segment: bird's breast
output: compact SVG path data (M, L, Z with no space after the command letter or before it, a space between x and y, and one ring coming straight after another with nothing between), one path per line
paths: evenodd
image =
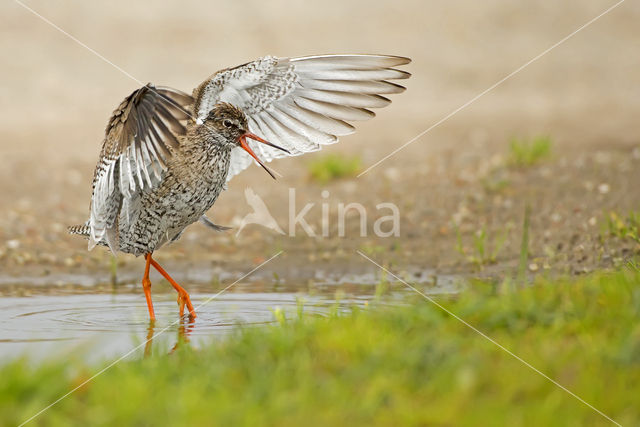
M185 193L191 203L202 205L204 211L208 210L215 201L220 192L225 185L230 163L230 150L220 150L211 152L207 151L196 153L188 158L186 162L176 171L176 180L181 188L180 191Z

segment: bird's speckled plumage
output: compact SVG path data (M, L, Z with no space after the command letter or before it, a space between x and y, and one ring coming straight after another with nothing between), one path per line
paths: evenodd
M133 92L114 112L108 124L102 149L94 176L89 220L83 225L69 228L70 232L88 237L90 249L97 244L109 246L113 250L139 255L152 253L164 244L176 240L188 225L200 219L211 227L216 227L203 215L210 209L229 180L254 161L238 142L243 134L250 132L281 146L287 154L296 155L317 150L323 145L336 142L338 136L353 132L354 128L349 122L371 118L375 114L368 109L386 106L390 101L380 94L400 93L404 88L388 80L409 78L409 73L392 68L410 62L407 58L379 55L326 55L297 58L277 58L269 56L234 68L219 71L196 88L191 96L173 89L148 85ZM286 155L277 148L251 140L247 145L265 162Z
M180 138L180 150L174 150L167 164L167 169L157 185L141 191L137 200L133 199L128 206L123 206L123 212L129 207L129 213L121 212L119 220L119 250L137 255L152 252L164 244L177 239L186 227L196 221L211 208L225 184L230 162L231 151L237 138L243 133L246 126L246 119L241 111L229 104L216 104L209 116L206 126L189 125L186 136ZM230 120L240 124L230 129L223 128L222 120Z

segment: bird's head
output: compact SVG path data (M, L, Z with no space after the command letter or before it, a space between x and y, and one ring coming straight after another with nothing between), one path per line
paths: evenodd
M201 131L206 133L209 137L207 139L219 144L228 145L232 147L239 146L247 152L275 179L273 174L257 156L247 143L247 138L255 140L267 145L283 151L289 154L289 151L267 141L248 131L248 122L246 116L242 110L228 103L220 102L215 105L202 123L196 123L199 127Z

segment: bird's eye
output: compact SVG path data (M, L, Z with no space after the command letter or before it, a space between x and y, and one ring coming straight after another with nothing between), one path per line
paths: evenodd
M223 125L228 128L232 127L232 122L230 120L226 119L224 120L223 121Z

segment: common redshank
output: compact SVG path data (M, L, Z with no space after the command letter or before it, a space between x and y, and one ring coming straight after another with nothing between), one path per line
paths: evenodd
M376 115L368 109L387 106L391 101L382 95L402 92L405 88L390 81L409 78L410 73L393 68L410 63L410 59L398 56L350 55L323 55L293 58L264 57L242 65L217 72L194 89L192 96L174 89L147 84L124 99L110 118L93 179L89 219L82 225L69 227L69 233L88 237L90 250L97 245L108 246L114 254L119 251L145 257L146 263L142 283L150 318L155 319L151 295L150 266L154 267L178 292L179 314L183 317L185 304L191 317L197 316L188 293L152 258L153 253L163 245L177 240L185 228L198 220L216 231L226 229L211 222L205 215L231 178L255 161L274 177L264 163L277 158L319 150L322 145L334 143L340 136L352 133L356 129L348 122L368 119Z

